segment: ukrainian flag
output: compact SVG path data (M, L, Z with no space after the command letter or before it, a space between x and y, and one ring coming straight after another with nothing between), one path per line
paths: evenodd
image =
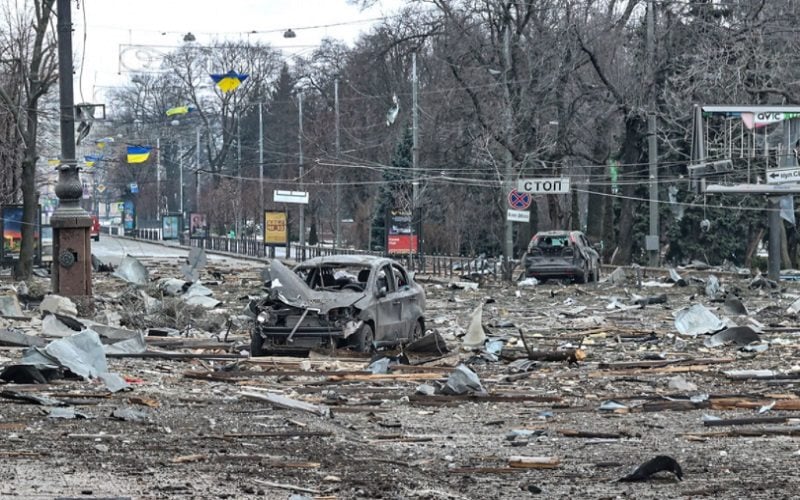
M52 158L47 160L49 166L57 166L61 163L59 158Z
M84 161L87 167L91 168L92 167L93 167L96 162L102 159L103 158L95 155L89 155L84 157Z
M195 108L190 106L177 106L179 107L174 107L167 110L165 114L168 116L181 115L186 114L195 110Z
M97 139L95 142L98 149L103 149L106 147L107 143L111 143L115 142L113 137L104 137L106 138Z
M249 75L245 74L240 74L231 69L230 71L224 74L211 74L210 76L223 93L226 93L234 90L240 86L242 82L247 79Z
M127 146L127 163L142 163L147 161L149 157L152 147L146 146Z

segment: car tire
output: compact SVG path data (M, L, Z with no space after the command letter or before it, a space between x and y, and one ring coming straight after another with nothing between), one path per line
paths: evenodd
M424 320L420 317L416 322L410 336L409 342L413 342L421 338L425 335L425 331Z
M98 236L100 235L97 235L91 238L96 242L99 242L100 237Z
M264 356L265 352L263 348L264 339L260 335L254 331L251 331L250 336L250 357Z
M582 269L582 274L577 276L576 275L575 282L581 284L587 283L587 282L589 278L589 273L588 268L585 262L584 263Z
M352 345L357 352L364 352L368 353L373 351L374 349L373 343L375 339L373 326L369 323L365 322L358 331L354 334L353 343Z

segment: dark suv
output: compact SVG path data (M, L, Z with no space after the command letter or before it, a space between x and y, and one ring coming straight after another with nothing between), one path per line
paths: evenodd
M598 252L589 244L584 234L579 231L547 231L537 233L531 240L524 258L525 277L533 277L541 281L549 279L569 279L579 283L598 280L600 272L600 261Z

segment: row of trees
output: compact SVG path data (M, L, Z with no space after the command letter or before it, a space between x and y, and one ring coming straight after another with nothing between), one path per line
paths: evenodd
M329 238L337 229L337 216L354 221L344 239L362 249L381 241L387 200L408 203L409 182L418 179L426 252L500 254L503 248L508 177L571 176L573 195L541 197L532 209L531 224L514 226L517 254L535 230L566 227L585 229L593 240L602 240L607 258L626 263L642 259L647 223L647 115L656 113L662 200L669 200L667 188L677 188L677 202L687 204L680 220L665 202L659 229L670 259L746 262L765 223L762 198L707 200L691 191L685 176L691 150L692 105L699 103L748 104L792 104L800 98L795 58L800 5L790 0L718 2L711 0L586 0L570 2L559 0L409 0L404 9L361 36L352 47L328 39L309 55L288 60L277 50L265 44L227 41L202 46L190 41L166 54L157 73L138 73L110 96L110 133L123 138L118 144L162 144L160 161L166 168L164 190L176 193L174 166L184 161L187 207L207 212L219 226L259 220L261 188L270 209L272 189L305 189L312 195L305 217L314 232ZM111 189L139 182L140 216L154 219L163 202L154 198L155 169L150 165L128 166L119 147L117 161L108 162ZM416 53L419 87L419 173L411 173L411 56ZM225 93L213 86L208 74L232 70L250 75L236 91ZM0 167L20 179L22 157L2 151ZM7 109L0 111L0 133L16 133ZM164 111L182 104L195 109L175 120ZM1 196L15 196L22 181L4 181ZM387 126L386 116L395 94L400 105L396 120ZM652 9L655 29L648 35L646 10ZM700 232L698 221L712 220L712 231ZM19 82L3 82L4 87L22 92ZM612 181L608 164L618 164L618 176ZM259 138L259 107L266 134ZM305 174L299 178L301 144ZM733 158L739 173L746 159ZM259 139L263 139L263 164L259 159ZM726 140L712 130L709 140ZM266 178L263 188L258 180L262 168ZM298 105L302 95L302 133ZM714 228L730 228L723 237ZM199 130L200 155L195 149Z

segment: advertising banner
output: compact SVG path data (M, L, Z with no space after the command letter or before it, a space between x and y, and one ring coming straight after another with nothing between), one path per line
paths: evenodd
M197 239L207 238L209 234L207 217L205 213L190 213L190 238Z
M126 231L135 229L136 225L135 223L136 219L135 204L133 200L127 200L123 202L123 226Z
M21 251L23 210L22 205L4 205L0 211L2 218L1 224L3 236L3 245L0 254L3 260L18 259ZM41 226L38 222L34 232L35 256L35 260L40 263L41 257L39 246ZM37 221L41 220L41 207L37 211Z
M387 249L389 254L409 254L417 252L418 246L417 236L413 230L411 213L407 211L393 210L389 215L387 238Z
M288 221L286 212L270 211L264 211L264 242L266 245L279 246L286 246L288 243Z
M178 214L172 214L168 215L164 215L162 219L162 240L170 240L179 239L182 227L182 217Z

